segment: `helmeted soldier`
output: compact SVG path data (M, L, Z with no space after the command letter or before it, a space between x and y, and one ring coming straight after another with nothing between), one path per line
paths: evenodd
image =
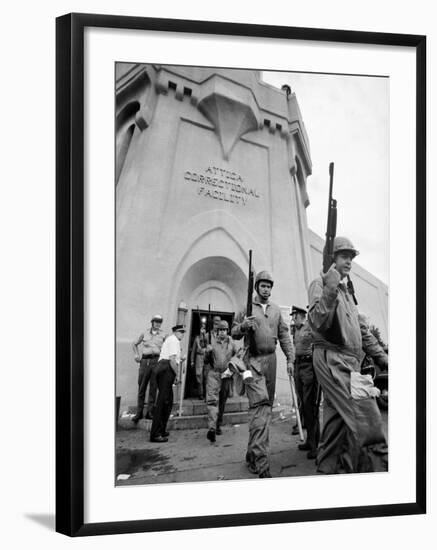
M229 328L228 321L222 320L217 323L217 335L212 341L208 348L206 360L209 366L206 384L206 400L208 412L208 428L207 437L211 442L215 442L216 438L216 434L221 435L221 427L226 401L229 395L229 390L232 379L232 374L228 368L229 362L237 352L237 347L234 341L228 336Z
M255 278L255 285L256 294L252 302L252 315L248 318L243 311L235 319L231 334L236 339L244 338L245 351L244 360L247 367L252 373L252 377L246 381L246 391L249 401L249 439L246 460L249 469L252 473L256 473L261 477L271 477L269 459L269 429L275 393L276 377L276 345L278 340L283 351L286 356L288 369L293 370L294 350L287 325L284 321L279 307L269 300L274 282L271 274L266 271L260 271Z
M378 391L373 385L371 378L360 373L360 367L363 356L363 350L382 366L387 364L387 355L370 332L359 321L357 308L349 281L352 263L358 252L350 240L344 237L336 237L334 241L332 264L328 271L313 281L309 288L309 306L308 319L313 335L313 362L318 381L321 385L324 397L322 434L316 461L318 471L324 473L343 473L387 470L387 447L380 413L375 400Z
M212 318L212 326L207 334L208 344L213 344L216 340L218 336L218 326L221 321L221 317L218 315L214 315ZM211 367L209 363L209 358L210 356L206 353L205 357L203 373L203 384L205 399L206 401L206 383L208 378L208 374Z
M195 338L192 346L190 366L194 371L196 382L198 399L204 399L204 370L205 356L208 344L208 337L206 323L206 318L201 318L201 324L199 334Z

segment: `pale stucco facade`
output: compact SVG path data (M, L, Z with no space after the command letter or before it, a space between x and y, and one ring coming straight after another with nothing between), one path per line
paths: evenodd
M137 370L131 347L132 340L147 326L153 313L162 313L166 332L185 314L177 309L181 302L188 306L184 321L189 330L196 309L233 313L242 309L246 301L248 252L253 249L254 270L268 269L275 278L272 300L284 307L284 319L292 305L307 305L307 286L317 270L319 241L307 227L306 208L309 204L306 181L311 172L309 142L295 95L263 83L257 71L128 64L117 64L116 72L116 390L124 406L135 404ZM381 327L387 328L387 292L371 290L373 278L363 270L358 270L368 299L379 301L365 310L369 313L377 312ZM289 401L289 389L283 354L279 350L277 399ZM183 343L186 353L190 338L188 333Z

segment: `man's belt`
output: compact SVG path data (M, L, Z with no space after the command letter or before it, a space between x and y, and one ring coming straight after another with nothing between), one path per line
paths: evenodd
M303 362L312 361L312 355L310 354L306 355L300 355L296 357L296 361L299 362Z
M159 358L159 354L154 354L152 355L143 355L142 358L145 359L150 359Z

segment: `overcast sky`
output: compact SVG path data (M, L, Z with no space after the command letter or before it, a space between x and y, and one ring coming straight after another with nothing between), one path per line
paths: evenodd
M337 235L349 236L360 253L357 262L388 285L389 221L388 217L389 197L389 82L388 78L294 73L263 72L264 81L279 87L287 83L296 94L309 139L313 171L307 182L307 186L310 202L307 213L309 227L321 236L325 236L329 183L328 163L334 161L334 197L338 202L338 216Z

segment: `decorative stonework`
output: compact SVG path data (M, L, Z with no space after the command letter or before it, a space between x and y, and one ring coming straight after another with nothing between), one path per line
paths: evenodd
M198 90L199 86L195 83L182 78L180 75L176 75L160 67L155 84L155 89L158 94L167 95L170 93L174 94L175 99L182 101L188 98L190 102L193 106L196 106L198 101Z
M248 132L257 130L260 126L260 116L259 111L251 91L219 76L215 75L202 85L198 106L203 115L213 124L221 144L224 159L227 161L237 141Z
M118 114L129 102L136 101L139 103L140 107L135 117L135 121L138 127L141 131L145 130L150 124L153 113L151 105L146 103L146 93L151 83L151 80L148 68L143 65L133 64L117 64L117 69L124 72L117 78L116 87L116 96L117 108Z

